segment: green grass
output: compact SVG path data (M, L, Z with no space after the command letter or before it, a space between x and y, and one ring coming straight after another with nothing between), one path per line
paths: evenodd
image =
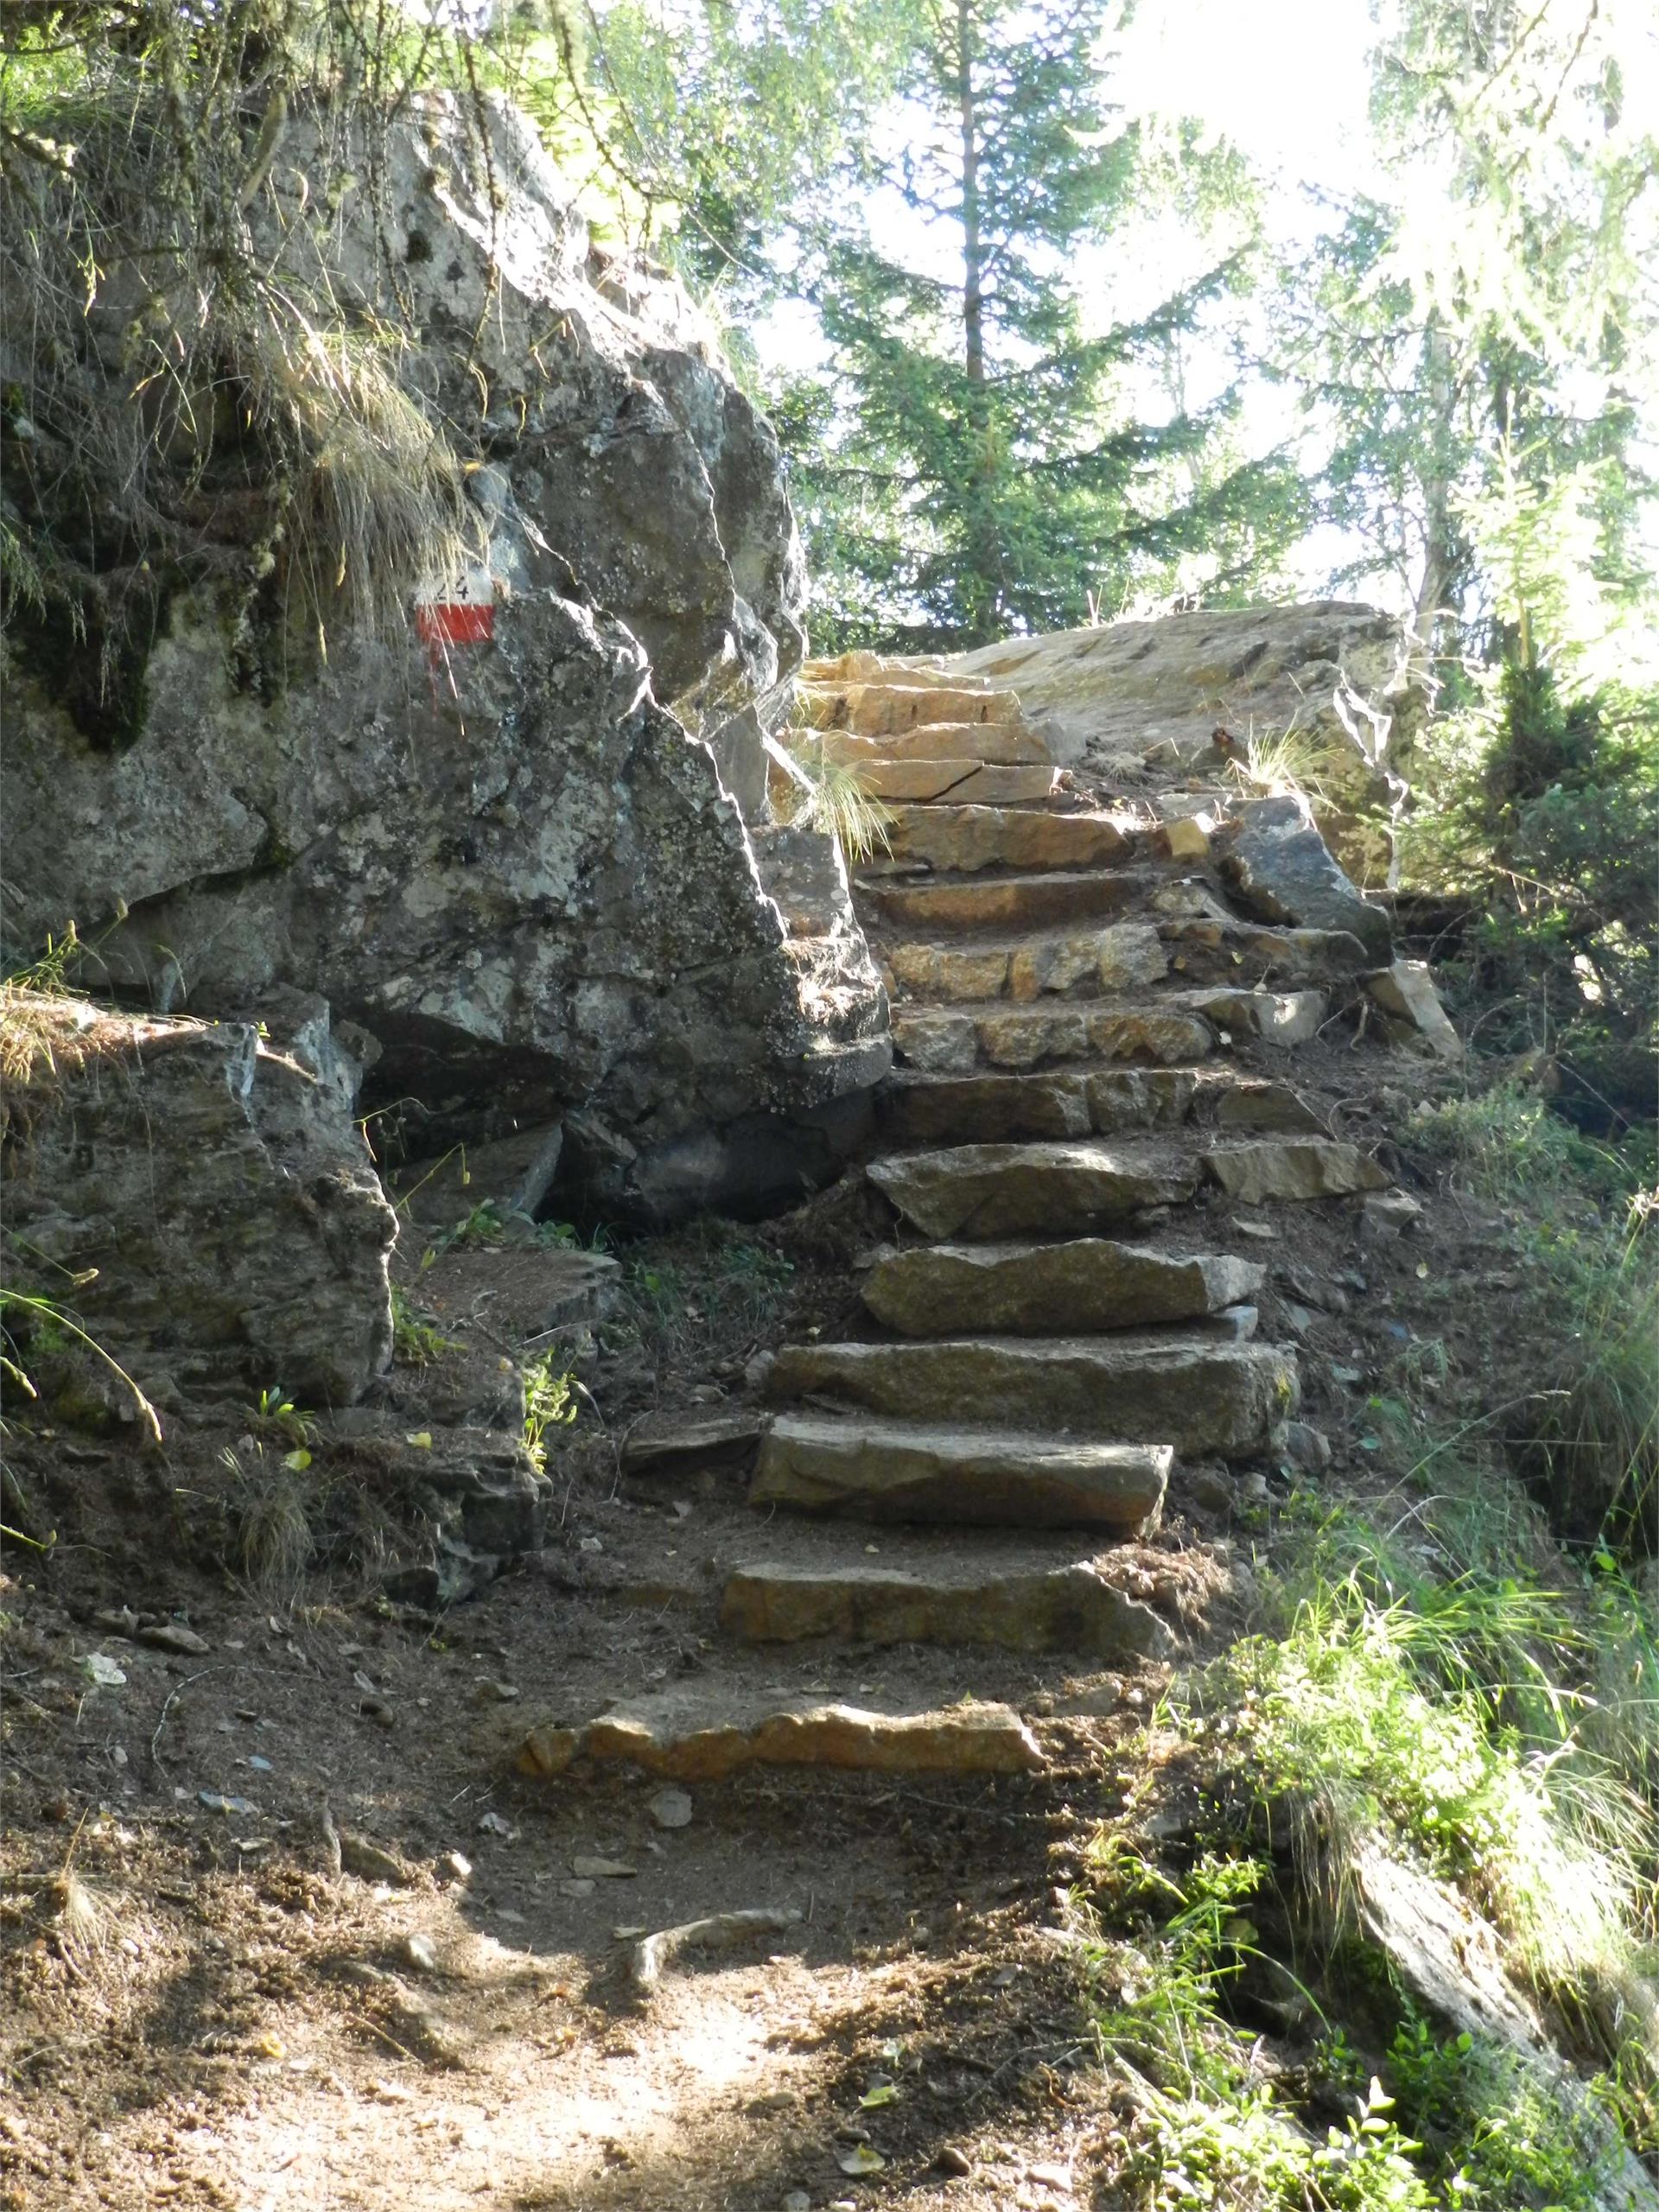
M1535 1096L1503 1085L1484 1093L1420 1106L1407 1126L1406 1138L1427 1165L1502 1210L1498 1235L1512 1253L1522 1289L1507 1318L1505 1338L1529 1385L1503 1416L1502 1429L1522 1471L1548 1495L1557 1525L1580 1537L1651 1548L1659 1511L1659 1220L1648 1152L1638 1139L1617 1147L1588 1141Z

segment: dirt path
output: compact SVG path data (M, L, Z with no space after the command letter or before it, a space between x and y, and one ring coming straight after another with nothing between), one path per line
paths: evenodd
M176 1447L162 1474L111 1446L19 1433L17 1478L60 1516L53 1554L10 1548L0 1598L6 1723L0 2203L306 2212L380 2207L1071 2207L1091 2204L1128 2115L1080 2005L1074 1909L1091 1836L1140 1798L1175 1750L1147 1725L1173 1664L1228 1635L1291 1453L1317 1459L1319 1438L1285 1428L1300 1385L1326 1426L1386 1332L1401 1256L1366 1136L1385 1056L1352 1054L1337 1001L1370 961L1338 934L1253 923L1220 897L1202 832L1083 803L1003 694L830 672L811 696L830 750L867 760L898 809L891 855L866 872L858 903L890 973L902 1071L883 1103L872 1170L764 1238L687 1242L626 1276L663 1322L653 1338L590 1337L583 1417L549 1460L560 1485L544 1548L472 1601L435 1613L367 1596L360 1572L275 1598L201 1572L198 1537L232 1417ZM476 1421L569 1254L460 1243L414 1285L454 1350L403 1390L406 1421L445 1391ZM704 1931L644 1986L633 1962L643 1934L760 1911L773 1924ZM738 1440L701 1457L683 1424L731 1415Z

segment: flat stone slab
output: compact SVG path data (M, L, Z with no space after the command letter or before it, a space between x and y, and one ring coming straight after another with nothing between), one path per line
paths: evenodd
M959 803L925 807L898 807L889 836L892 858L941 870L970 874L997 867L1020 870L1073 870L1115 865L1135 849L1135 842L1111 817L1103 814L1006 810L991 804L967 804L967 800L993 799L988 787L982 792L961 791Z
M1263 1267L1239 1257L1211 1254L1180 1256L1156 1249L1090 1237L1050 1244L941 1244L890 1254L877 1261L861 1288L865 1305L884 1325L909 1338L942 1337L977 1331L1020 1335L1073 1335L1198 1319L1251 1300L1266 1280Z
M791 1643L821 1637L873 1643L911 1643L992 1648L1024 1652L1073 1651L1104 1660L1164 1654L1173 1645L1169 1630L1152 1610L1124 1595L1092 1560L1047 1569L997 1572L994 1565L969 1562L956 1573L922 1574L855 1564L836 1568L767 1567L740 1569L728 1580L720 1619L725 1630L752 1643Z
M1144 887L1138 875L1127 871L1090 873L1051 872L971 880L915 881L895 879L861 881L858 899L872 907L881 919L925 936L944 930L983 931L1045 927L1117 913L1138 899Z
M908 1065L931 1072L963 1073L982 1067L1033 1071L1052 1062L1089 1061L1138 1063L1172 1067L1207 1059L1217 1049L1216 1028L1200 1014L1189 1009L1159 1006L1119 1007L1084 1002L1074 1006L1016 1007L981 1004L969 1008L917 1011L898 1007L891 1015L893 1048Z
M1144 1159L1096 1143L974 1144L871 1162L866 1173L906 1219L928 1236L985 1239L1034 1233L1064 1234L1124 1221L1147 1207L1184 1202L1198 1188L1198 1163L1177 1158Z
M836 728L809 733L816 740L821 740L825 758L845 765L862 766L878 762L906 760L931 761L959 760L978 765L1054 766L1053 756L1039 734L1020 723L989 724L975 721L957 723L932 722L909 730L880 736L861 735Z
M1058 770L1052 766L988 764L973 760L958 758L940 760L874 760L859 763L861 780L868 791L887 802L902 804L906 817L912 808L949 803L950 808L1037 805L1052 798L1058 787Z
M1144 1530L1160 1509L1174 1455L1169 1447L1092 1443L1043 1435L925 1427L906 1423L791 1414L779 1415L765 1441L750 1495L751 1503L869 1521L1036 1527L1095 1526L1128 1534Z
M922 1422L1075 1433L1109 1440L1173 1446L1176 1451L1243 1457L1266 1448L1278 1423L1295 1411L1297 1390L1294 1359L1280 1347L1233 1340L1223 1327L1198 1324L1141 1333L1031 1340L989 1335L887 1344L807 1344L785 1345L777 1353L764 1385L769 1400L783 1405L807 1400Z
M753 1766L800 1767L913 1774L1002 1774L1036 1770L1046 1763L1036 1739L1014 1712L1006 1705L972 1703L916 1713L886 1713L840 1704L679 1695L632 1700L578 1728L553 1726L532 1729L518 1756L519 1771L539 1778L557 1777L579 1758L632 1765L683 1783L716 1782Z
M1032 1075L980 1074L939 1077L900 1073L876 1099L877 1122L883 1133L896 1141L922 1143L1087 1136L1092 1130L1085 1074L1068 1071Z
M712 1412L701 1408L648 1416L626 1432L618 1461L623 1476L639 1478L671 1477L707 1467L746 1465L755 1457L765 1423L753 1413L729 1409Z
M1325 1138L1287 1139L1216 1147L1204 1154L1204 1170L1235 1202L1255 1205L1269 1200L1313 1200L1387 1188L1391 1178L1355 1145Z

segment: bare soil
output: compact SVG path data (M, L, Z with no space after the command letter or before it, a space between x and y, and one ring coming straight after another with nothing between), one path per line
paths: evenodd
M5 1744L0 1854L0 2206L333 2212L396 2207L673 2208L904 2204L912 2212L1094 2204L1128 2119L1115 2078L1097 2064L1065 1904L1099 1825L1148 1808L1166 1750L1146 1723L1166 1676L1157 1667L1109 1676L1055 1659L909 1649L734 1649L714 1619L723 1568L757 1547L740 1470L624 1485L617 1454L631 1424L664 1407L743 1402L745 1363L785 1334L859 1325L849 1264L882 1228L856 1180L764 1232L707 1230L627 1250L624 1314L573 1350L579 1417L550 1444L555 1501L547 1547L473 1600L436 1618L390 1604L378 1570L421 1541L398 1469L315 1454L313 1561L297 1579L262 1586L235 1560L236 1493L224 1459L255 1426L246 1408L173 1423L162 1453L10 1420L8 1507L48 1549L9 1541L0 1580ZM690 1825L659 1827L652 1779L604 1770L535 1783L515 1772L514 1752L531 1724L588 1718L610 1699L682 1685L827 1694L898 1709L974 1694L1009 1699L1036 1726L1049 1763L1033 1777L951 1782L758 1771L692 1790ZM1421 1376L1479 1364L1503 1293L1482 1294L1491 1222L1427 1192L1421 1229L1381 1244L1363 1240L1356 1202L1259 1210L1274 1236L1232 1244L1269 1265L1262 1336L1300 1344L1306 1416L1332 1439L1332 1492L1370 1479L1368 1401L1409 1363ZM1122 1556L1192 1655L1237 1632L1291 1478L1280 1470L1185 1467L1158 1535ZM515 1252L457 1248L405 1280L457 1349L394 1377L397 1412L486 1402L523 1348ZM1292 1078L1343 1112L1345 1134L1375 1143L1430 1080L1421 1060L1352 1052L1340 1031L1294 1057L1241 1049L1240 1064ZM627 1980L628 1934L757 1906L799 1913L785 1933L678 1961L648 1998ZM334 1870L327 1818L391 1855L380 1878ZM205 1649L168 1651L145 1637L184 1626ZM633 1871L579 1876L590 1856Z

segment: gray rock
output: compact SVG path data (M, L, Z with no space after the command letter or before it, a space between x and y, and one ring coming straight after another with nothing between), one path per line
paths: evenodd
M226 647L227 612L206 585L173 596L143 670L139 726L122 750L88 740L24 634L13 634L1 802L9 827L7 938L27 957L73 915L118 983L203 1014L258 1006L278 992L325 1001L378 1053L364 1103L400 1103L414 1150L429 1158L585 1107L616 1141L604 1162L574 1147L569 1169L613 1211L652 1219L729 1198L760 1126L770 1131L773 1167L752 1205L777 1204L839 1155L814 1122L786 1179L777 1164L799 1118L869 1086L887 1065L885 999L836 869L826 860L816 892L774 899L755 839L764 794L760 716L800 658L804 578L776 440L721 366L708 332L677 284L631 264L590 263L585 226L523 117L488 101L489 175L442 102L391 124L385 149L320 221L318 186L346 160L324 122L296 113L253 226L256 249L302 292L320 277L346 315L413 320L399 372L423 404L435 401L472 472L493 638L429 654L418 639L329 626L326 661L309 636L271 636L272 679L254 690ZM383 248L387 225L423 250L393 269Z
M1438 1057L1449 1061L1462 1058L1464 1046L1445 1013L1426 963L1402 959L1364 979L1364 988L1379 1013L1385 1034L1396 1040L1420 1039Z
M1286 1424L1284 1433L1284 1454L1290 1465L1307 1473L1322 1473L1329 1469L1332 1459L1332 1449L1329 1438L1319 1429L1302 1421L1294 1421Z
M765 1427L760 1416L739 1409L696 1410L650 1416L632 1426L623 1440L619 1460L621 1474L632 1478L670 1478L710 1466L745 1469L752 1463Z
M1399 619L1363 604L1320 601L1287 606L1207 609L991 645L945 662L946 677L976 676L1011 685L1058 759L1116 778L1151 756L1166 767L1220 771L1224 763L1211 741L1218 722L1240 737L1249 729L1293 732L1318 751L1319 779L1334 800L1322 813L1347 861L1370 882L1385 880L1389 845L1347 812L1356 801L1387 804L1399 790L1394 770L1406 763L1422 718L1422 691L1414 678Z
M1211 1147L1204 1157L1205 1172L1235 1201L1252 1205L1277 1200L1310 1200L1381 1190L1389 1180L1384 1172L1355 1145L1330 1139L1287 1139Z
M6 1226L51 1294L73 1276L73 1310L80 1325L143 1384L163 1374L182 1389L235 1389L245 1398L279 1383L298 1406L350 1405L386 1366L392 1344L387 1263L397 1226L341 1093L264 1046L251 1027L143 1020L99 1012L76 1001L39 1009L53 1058L10 1087L3 1127Z
M1392 938L1388 915L1364 899L1330 853L1306 801L1288 794L1249 802L1238 807L1220 858L1221 873L1236 899L1260 919L1349 933L1379 963L1390 959Z

